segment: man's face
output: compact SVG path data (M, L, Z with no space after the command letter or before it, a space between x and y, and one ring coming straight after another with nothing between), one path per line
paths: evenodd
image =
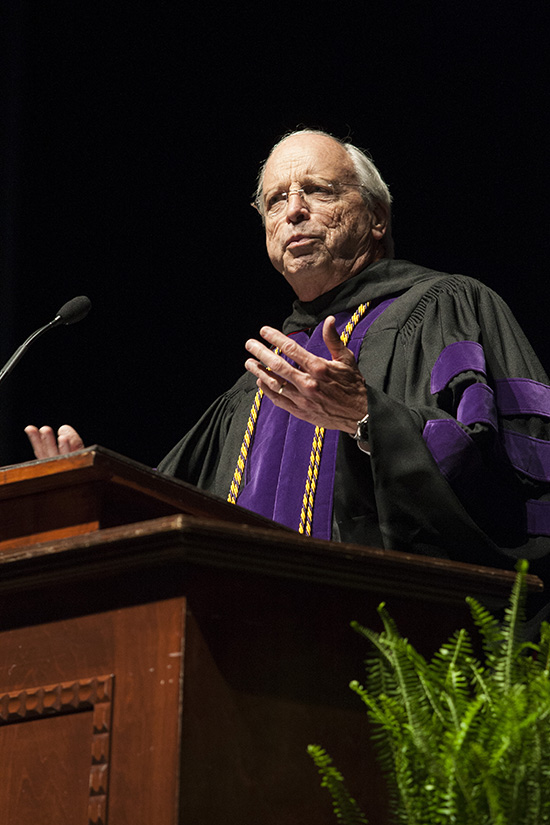
M266 246L271 262L290 284L300 300L309 301L347 280L373 261L384 256L380 244L385 231L385 216L378 216L364 203L351 158L340 144L325 135L306 134L291 136L275 149L266 165L263 186L266 226Z

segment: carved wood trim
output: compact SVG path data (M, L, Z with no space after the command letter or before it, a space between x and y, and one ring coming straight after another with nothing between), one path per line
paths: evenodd
M112 674L50 685L30 688L0 694L0 725L23 722L56 715L87 711L92 711L91 760L89 782L88 825L107 825L108 777L114 676Z

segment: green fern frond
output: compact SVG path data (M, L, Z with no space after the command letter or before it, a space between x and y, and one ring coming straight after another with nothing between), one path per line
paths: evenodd
M504 654L495 665L495 678L498 682L501 676L504 690L509 689L515 679L518 657L521 651L523 639L523 628L525 620L525 603L527 592L526 579L528 564L525 560L519 560L516 565L517 574L514 583L509 605L506 609L503 625Z
M540 634L540 644L538 645L537 656L536 660L540 667L546 674L550 674L550 624L544 620L541 625Z
M466 602L468 605L474 622L482 638L483 649L485 653L487 665L490 667L494 660L499 657L503 642L503 634L501 625L497 618L492 615L478 600L472 597L466 597Z
M385 608L385 604L381 603L378 607L378 611L384 626L384 632L376 634L354 622L351 626L371 641L390 666L395 680L395 691L398 692L406 711L407 717L416 747L425 751L430 746L424 735L425 724L429 716L429 704L421 683L418 677L418 673L427 671L427 662L399 632L395 623ZM367 688L371 687L367 681Z
M312 758L322 778L321 786L327 788L332 798L334 812L337 820L345 825L368 825L368 821L356 802L349 793L344 783L343 776L334 766L331 758L324 749L316 745L308 745L308 752Z

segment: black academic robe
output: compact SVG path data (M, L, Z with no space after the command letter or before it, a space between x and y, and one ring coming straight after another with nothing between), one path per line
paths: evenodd
M531 571L546 576L550 546L550 455L550 390L547 376L507 306L498 295L474 279L431 271L406 262L386 259L376 262L345 283L311 302L296 302L282 329L286 334L317 327L328 315L355 310L361 302L370 301L373 306L392 295L398 297L366 331L357 362L367 384L371 456L364 454L347 434L340 433L337 452L332 527L332 539L511 568L519 556L531 559ZM255 378L246 372L228 392L222 394L162 462L159 469L226 499L255 392Z

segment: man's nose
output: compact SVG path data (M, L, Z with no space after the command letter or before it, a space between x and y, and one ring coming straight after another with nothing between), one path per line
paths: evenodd
M287 198L287 220L292 223L299 223L305 220L309 217L309 210L303 197L303 193L300 191L289 191Z

